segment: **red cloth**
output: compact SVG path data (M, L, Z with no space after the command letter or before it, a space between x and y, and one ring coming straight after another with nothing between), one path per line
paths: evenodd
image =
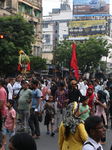
M21 66L22 65L18 64L18 71L21 71Z
M27 71L30 71L30 64L31 63L27 62L28 67L27 65Z
M73 68L75 72L75 76L77 79L78 81L79 77L79 74L77 61L75 49L75 44L73 42L72 47L73 50L72 55L71 61L70 74L71 77L71 66Z
M93 92L93 88L91 87L90 86L87 90L86 97L89 97L88 92L89 89L92 89L92 93L89 99L88 103L89 107L93 108L93 102L94 96L95 96Z
M94 86L93 85L89 85L88 89L89 88L93 88Z

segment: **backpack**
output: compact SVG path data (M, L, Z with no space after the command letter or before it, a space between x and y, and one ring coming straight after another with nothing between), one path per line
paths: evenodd
M95 148L93 144L90 142L86 142L84 145L84 146L88 144L94 147ZM98 149L97 147L97 150L101 150L100 146Z

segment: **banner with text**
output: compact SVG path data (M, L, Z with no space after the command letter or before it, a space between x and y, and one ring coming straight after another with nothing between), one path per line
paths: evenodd
M89 16L109 16L109 10L110 4L110 0L73 0L73 17L86 16L84 17Z
M83 37L98 36L100 35L105 36L106 34L106 20L87 20L85 21L69 21L69 37Z

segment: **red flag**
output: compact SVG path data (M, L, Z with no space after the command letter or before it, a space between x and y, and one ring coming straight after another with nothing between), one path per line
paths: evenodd
M27 65L27 71L30 71L30 65L28 61L27 63L28 67Z
M21 71L21 66L19 62L18 67L18 71Z
M72 55L71 61L70 74L71 77L71 66L73 68L75 72L75 76L77 79L78 81L79 77L79 74L77 61L75 49L75 44L73 42L72 47L73 50Z

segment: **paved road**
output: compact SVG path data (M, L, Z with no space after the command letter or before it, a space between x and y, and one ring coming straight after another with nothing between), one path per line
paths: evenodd
M37 139L35 140L37 145L37 150L59 150L58 145L58 132L54 137L50 137L52 136L46 134L46 126L43 125L43 121L41 124L40 122L41 137L41 139ZM112 142L112 130L107 130L106 135L107 140L106 141L105 145L103 146L104 148L104 150L110 150L110 149ZM7 135L6 144L7 142L6 147L6 149L4 150L8 150L9 137ZM19 128L18 124L17 126L17 130ZM110 125L110 120L109 123ZM56 127L55 128L56 130Z

